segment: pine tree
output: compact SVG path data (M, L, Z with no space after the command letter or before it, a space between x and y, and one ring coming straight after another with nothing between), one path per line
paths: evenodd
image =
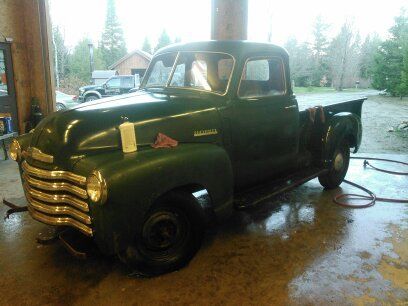
M155 52L156 51L166 46L171 44L171 40L169 36L165 30L163 30L158 40L158 42L155 48Z
M92 41L88 38L84 38L78 42L69 58L68 67L70 76L74 76L84 82L88 83L91 80L90 63L89 45ZM96 70L102 69L106 69L102 57L101 50L94 48L94 66Z
M152 50L150 42L148 38L146 37L145 37L142 48L142 51L144 51L150 54L152 54Z
M394 26L389 30L390 34L390 38L381 44L375 57L375 63L373 77L373 86L378 89L385 89L394 96L402 96L408 94L408 82L407 78L408 74L408 16L405 11L402 11L400 16L396 17Z
M105 23L105 28L100 43L100 47L103 59L106 65L109 66L125 55L127 52L123 31L117 17L116 13L115 4L115 0L107 0L107 13Z
M378 34L368 35L362 45L361 50L361 56L359 62L360 72L359 74L361 78L366 79L372 79L374 71L373 71L375 63L375 55L381 43L381 40Z
M311 50L313 54L313 64L311 81L313 86L320 86L322 80L326 77L328 73L327 56L327 52L329 44L329 41L327 37L327 32L330 26L329 24L325 23L320 15L316 19L313 28L313 35L314 37L313 42L311 45Z

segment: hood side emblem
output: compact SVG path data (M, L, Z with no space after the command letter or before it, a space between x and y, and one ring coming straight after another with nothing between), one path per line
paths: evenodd
M218 133L217 129L205 129L207 130L202 130L194 131L194 137L198 137L212 135L218 134Z

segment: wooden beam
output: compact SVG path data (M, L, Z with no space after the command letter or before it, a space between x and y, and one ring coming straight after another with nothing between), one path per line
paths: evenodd
M211 39L216 40L247 40L248 15L248 0L212 0L212 18Z

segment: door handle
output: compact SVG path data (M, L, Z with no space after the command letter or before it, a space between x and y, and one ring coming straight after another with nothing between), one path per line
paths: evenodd
M288 109L297 108L297 105L293 105L285 107L285 109Z

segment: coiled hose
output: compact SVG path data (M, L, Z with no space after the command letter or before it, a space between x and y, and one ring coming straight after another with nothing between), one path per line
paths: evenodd
M338 195L333 198L334 203L342 206L356 208L364 208L369 207L374 205L376 201L388 202L399 203L408 203L408 199L398 199L378 197L375 194L375 193L364 187L360 185L344 179L344 182L361 190L362 190L369 195L353 194L342 194ZM394 160L378 158L364 157L350 157L350 159L357 159L364 160L363 164L364 168L368 166L378 171L390 174L408 176L408 172L402 172L392 171L376 167L369 163L368 160L372 160L388 162L395 163L403 165L408 166L408 163L403 162ZM352 204L342 201L346 199L365 199L370 201L363 204Z

